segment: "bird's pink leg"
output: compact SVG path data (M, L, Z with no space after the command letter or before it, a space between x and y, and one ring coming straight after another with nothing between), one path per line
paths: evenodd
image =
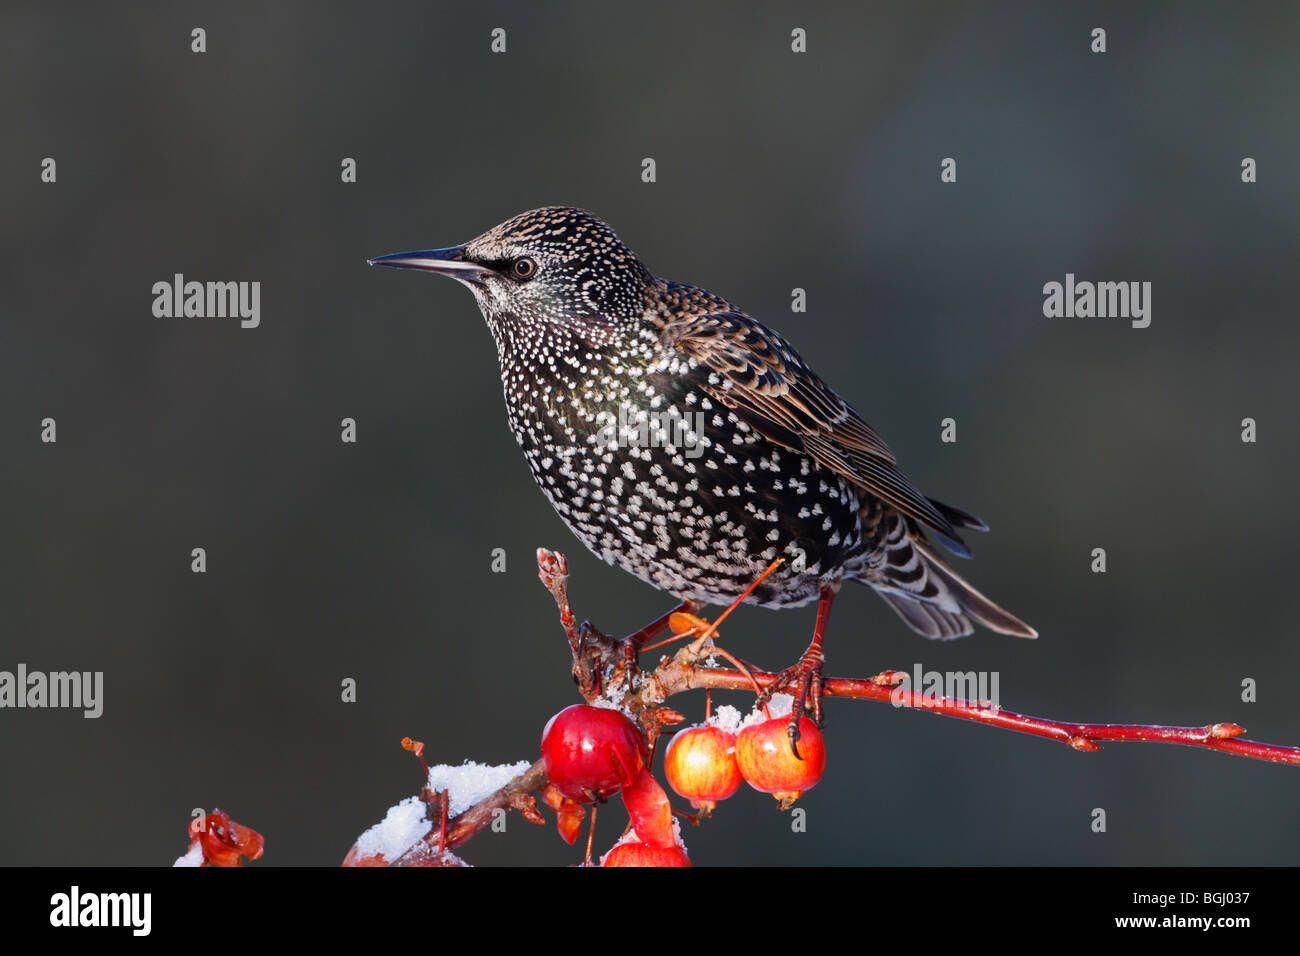
M773 682L767 686L757 703L760 706L768 701L773 693L788 688L794 690L794 701L791 711L788 729L792 752L799 757L795 744L800 738L799 724L810 701L812 706L812 720L820 727L822 723L821 697L822 685L821 670L824 662L823 641L831 606L839 588L838 583L825 586L820 590L817 619L812 640L795 665L782 671Z

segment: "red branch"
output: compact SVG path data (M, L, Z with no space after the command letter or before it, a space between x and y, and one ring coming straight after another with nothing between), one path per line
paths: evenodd
M1149 725L1071 723L1021 714L992 705L901 688L901 682L908 675L898 671L887 671L869 680L831 678L824 681L823 695L891 703L899 707L920 710L1056 740L1083 752L1101 750L1100 741L1170 743L1203 748L1278 763L1300 765L1300 747L1269 744L1240 739L1245 729L1234 723L1217 723L1199 727L1181 727ZM692 687L745 690L753 689L749 677L739 671L699 667L693 675ZM754 680L765 688L777 675L750 670Z

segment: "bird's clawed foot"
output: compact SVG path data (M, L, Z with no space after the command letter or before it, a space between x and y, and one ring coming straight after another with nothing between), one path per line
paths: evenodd
M807 714L819 729L824 726L821 702L822 690L822 679L821 674L824 658L819 643L814 643L804 653L796 664L780 672L772 683L768 684L756 702L757 708L767 704L776 692L790 691L794 697L787 729L792 753L802 760L796 745L801 736L799 728L801 719Z
M801 736L799 726L808 704L812 705L812 721L820 728L824 726L821 706L822 684L821 672L824 661L823 640L831 606L839 587L838 582L821 587L817 621L812 641L795 666L782 671L770 685L759 695L757 706L765 705L775 692L788 689L794 691L794 701L789 719L788 732L792 752L796 758L802 759L796 745Z

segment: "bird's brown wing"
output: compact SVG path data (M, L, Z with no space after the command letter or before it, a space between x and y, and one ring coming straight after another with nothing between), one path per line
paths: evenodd
M780 445L808 455L820 465L845 478L901 512L935 530L956 553L970 555L950 520L897 469L895 457L881 437L841 398L819 378L784 339L740 311L725 311L676 317L663 324L662 344L697 362L697 384L700 389L738 415L763 436Z

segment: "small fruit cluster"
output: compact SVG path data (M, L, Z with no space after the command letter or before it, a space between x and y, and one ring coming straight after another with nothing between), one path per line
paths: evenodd
M619 710L576 704L554 715L543 730L542 757L553 788L546 801L558 813L560 833L573 844L583 815L580 804L597 802L621 793L632 824L631 833L602 858L602 866L690 866L666 794L651 773L645 739L637 725ZM784 810L820 780L826 761L824 739L812 720L801 718L797 757L791 748L786 717L751 718L734 733L712 722L684 729L674 737L665 754L665 773L671 788L707 814L738 790L742 779L761 792L773 793Z
M783 809L789 809L800 796L820 780L826 763L824 738L814 723L806 717L800 717L798 755L792 750L788 735L788 723L786 717L773 717L745 724L736 735L713 724L698 725L679 732L672 740L665 755L665 771L669 784L680 795L689 799L694 807L712 811L717 802L735 793L742 779L758 791L773 794Z

